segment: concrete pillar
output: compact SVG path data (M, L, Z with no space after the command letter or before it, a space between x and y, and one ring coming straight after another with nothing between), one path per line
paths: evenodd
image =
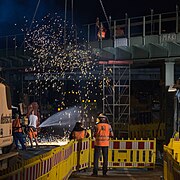
M163 104L163 108L162 112L163 114L162 116L165 123L165 144L167 145L169 143L170 139L171 138L173 134L174 122L174 92L168 92L168 86L173 85L174 85L174 66L175 62L165 62L164 65L164 87L162 92L163 92L162 100Z
M175 85L174 84L174 64L176 63L172 62L165 62L165 86Z

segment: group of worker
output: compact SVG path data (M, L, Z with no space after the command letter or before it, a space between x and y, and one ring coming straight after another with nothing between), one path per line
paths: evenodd
M12 132L15 145L17 150L22 149L20 150L26 150L26 138L24 138L24 133L25 133L23 129L27 127L23 127L18 113L17 115L16 113L15 118L12 122ZM36 146L37 148L38 146L37 133L37 129L38 117L35 115L33 110L32 109L30 116L29 114L28 122L27 133L31 146L32 148L33 146L33 139L35 140ZM19 146L19 141L21 145L21 148Z
M94 139L95 137L94 155L94 165L93 172L91 176L98 176L98 161L100 154L101 150L102 151L103 159L103 166L102 170L103 176L106 176L107 174L108 160L108 153L109 141L111 137L112 139L114 135L112 129L112 128L108 121L108 119L105 115L101 114L98 117L98 122L95 127L93 135ZM89 133L83 128L82 129L82 124L81 122L77 122L70 136L70 140L74 139L75 140L80 140L84 138L88 138L89 137Z
M107 176L108 158L108 152L109 142L110 138L113 138L113 132L111 126L108 121L108 119L105 115L101 114L97 117L98 120L93 133L93 136L95 140L94 155L94 166L92 176L98 176L98 161L100 154L101 150L102 151L103 159L103 166L102 170L103 176ZM19 149L19 145L18 143L20 142L22 150L26 150L26 144L24 140L23 133L23 131L19 116L17 113L16 116L12 123L14 141L17 149ZM35 140L36 146L37 147L38 146L37 133L37 128L38 117L35 115L33 109L29 117L28 129L27 133L30 141L31 147L33 147L33 139ZM70 140L74 139L75 140L79 140L79 141L85 138L87 138L91 135L87 132L87 130L82 127L82 123L80 122L76 122L75 126L70 135Z

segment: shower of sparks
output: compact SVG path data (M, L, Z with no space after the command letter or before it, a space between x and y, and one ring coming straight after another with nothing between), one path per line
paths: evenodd
M88 99L94 92L97 86L93 85L97 82L97 72L95 76L97 65L97 58L92 52L91 48L88 47L86 42L84 38L78 37L77 28L73 25L69 26L67 21L66 24L66 28L63 27L65 23L63 19L55 13L53 17L49 14L43 18L41 22L35 21L31 29L27 31L25 41L27 50L32 52L33 56L29 60L33 66L26 71L28 72L32 72L35 80L30 82L28 86L28 90L38 96L38 92L43 93L50 88L54 88L57 92L61 92L64 96L67 92L64 91L64 84L67 79L73 81L73 85L79 88L74 90L72 94L77 93L80 97L84 97ZM81 85L82 81L86 81L82 87ZM97 93L93 95L98 95ZM66 31L63 30L66 29Z

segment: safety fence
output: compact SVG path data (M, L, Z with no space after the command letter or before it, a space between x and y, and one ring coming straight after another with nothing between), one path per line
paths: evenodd
M108 167L113 168L120 168L118 167L125 168L150 168L150 169L155 167L156 149L156 145L155 140L144 140L140 139L142 140L112 140L110 143L108 155ZM93 161L94 141L92 141L91 145L92 149L91 158L91 166L93 165ZM102 166L102 162L103 160L101 155L100 158L99 165Z
M164 146L164 180L179 180L180 178L180 141L173 138L171 138L170 143L169 142L168 146Z
M40 155L28 160L22 161L22 166L17 169L12 171L12 169L8 171L0 177L0 179L17 180L36 180L34 179L40 180L57 179L59 180L68 179L72 172L92 167L93 165L94 141L90 139L84 139L81 141L71 141L67 144L63 146L59 147L53 149L47 153ZM144 139L139 140L133 139L135 140L111 140L110 143L108 161L108 168L149 168L151 169L155 167L156 149L156 140L142 140ZM100 156L99 166L102 166L102 156Z

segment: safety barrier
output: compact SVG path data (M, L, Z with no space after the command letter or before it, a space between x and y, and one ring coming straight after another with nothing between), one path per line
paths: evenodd
M165 146L164 144L164 180L179 180L180 178L180 141L173 138L171 138L169 143L168 146Z
M130 140L111 140L108 152L108 167L111 168L146 168L150 169L155 167L156 149L156 140L132 140L128 139ZM91 167L93 164L94 144L94 141L92 141L91 148L92 146L91 155ZM102 154L100 157L99 166L102 166L102 160L103 162Z
M0 177L1 180L5 179L12 180L36 180L34 179L41 180L49 180L53 179L64 180L69 178L73 171L81 170L93 166L94 141L89 139L84 139L81 141L72 141L67 144L63 146L59 147L53 149L47 153L35 157L29 160L24 161L19 169L11 171L5 174ZM109 168L117 167L124 168L154 168L155 164L156 140L111 140L109 150L109 165L108 163ZM102 166L102 157L100 157L100 166Z

